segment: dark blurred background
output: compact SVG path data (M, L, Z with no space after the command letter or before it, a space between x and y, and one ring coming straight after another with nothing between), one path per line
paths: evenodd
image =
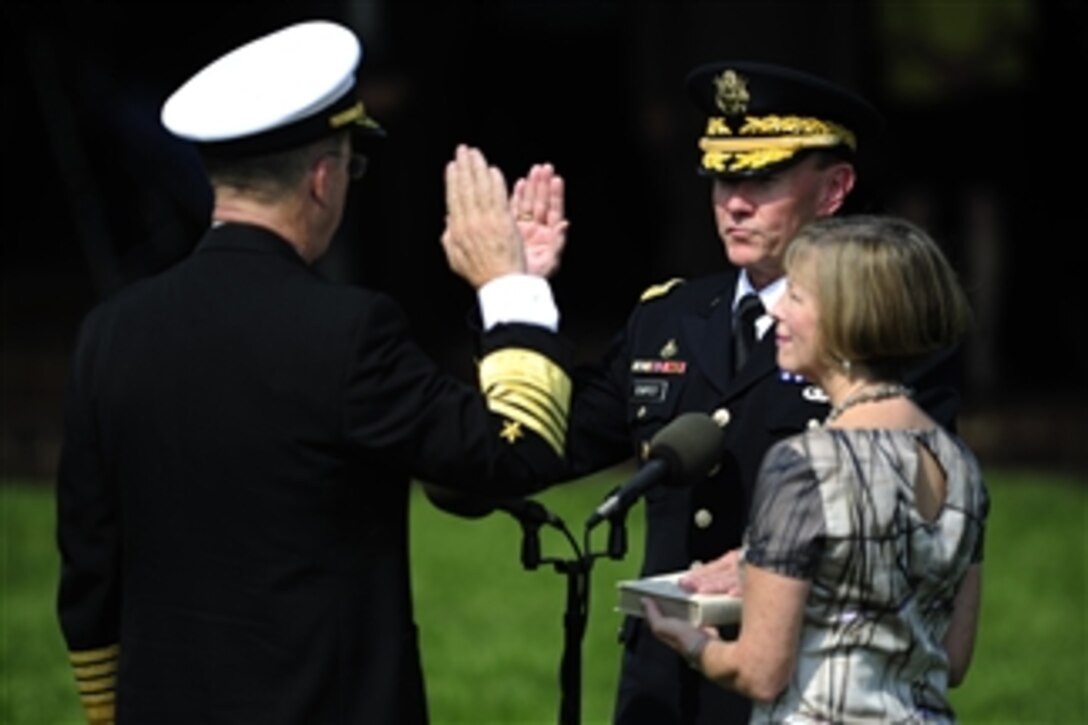
M232 47L298 19L333 18L354 27L365 43L360 86L369 111L389 130L388 142L353 193L345 223L322 270L337 280L385 289L402 303L424 348L459 375L470 375L466 312L474 302L468 286L448 273L438 240L443 216L442 168L458 142L476 144L513 180L537 161L552 161L568 181L569 246L555 286L567 332L587 360L600 352L644 287L672 276L696 276L725 264L711 220L708 184L693 173L701 124L681 85L688 68L711 59L746 57L793 65L853 86L886 112L891 130L885 165L863 180L866 208L898 213L925 225L946 248L973 299L977 320L963 360L964 435L987 464L1088 471L1085 416L1084 273L1080 185L1088 16L1081 0L798 0L551 2L385 1L264 3L9 2L3 4L2 429L2 479L52 477L59 445L61 389L79 320L96 301L138 278L161 270L189 253L207 223L211 198L191 151L165 133L158 121L159 105L189 74Z

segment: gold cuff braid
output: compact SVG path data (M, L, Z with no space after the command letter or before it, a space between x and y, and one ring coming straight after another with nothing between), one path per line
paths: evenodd
M88 650L70 652L69 656L86 719L89 725L111 725L115 719L116 693L116 680L120 648L119 644L113 644L105 647Z
M479 369L480 386L487 399L489 409L510 419L539 435L561 456L564 452L571 393L571 382L565 371L546 356L531 349L519 348L504 348L491 353L480 362Z

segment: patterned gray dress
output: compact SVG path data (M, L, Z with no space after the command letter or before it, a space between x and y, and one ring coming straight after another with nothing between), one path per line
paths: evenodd
M768 451L757 483L744 554L745 563L813 583L805 607L797 667L787 688L774 702L754 707L751 722L951 722L955 719L946 697L948 664L942 641L950 621L955 593L970 563L981 560L988 497L976 460L962 442L941 430L814 429L782 441ZM933 454L947 475L947 498L933 522L923 518L914 505L914 483L920 462L920 445Z

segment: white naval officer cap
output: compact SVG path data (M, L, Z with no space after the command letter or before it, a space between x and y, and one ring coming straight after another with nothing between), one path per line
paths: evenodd
M362 57L362 44L353 31L332 21L314 20L295 24L261 37L231 51L207 65L178 88L164 103L161 113L162 124L174 135L197 144L203 152L213 156L234 157L275 152L297 147L343 130L351 130L357 143L385 136L384 130L367 113L357 94L356 72Z

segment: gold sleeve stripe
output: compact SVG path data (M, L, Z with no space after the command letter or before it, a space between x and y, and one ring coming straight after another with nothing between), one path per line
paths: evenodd
M488 399L502 400L525 407L527 412L540 416L543 422L550 425L556 432L562 435L566 427L566 410L554 399L552 391L540 388L532 384L512 382L493 388Z
M513 420L518 421L543 437L561 454L565 446L566 422L565 411L558 409L545 393L523 386L509 386L492 389L488 397L488 404L490 409Z
M69 653L86 720L89 725L113 725L115 718L116 678L120 648L119 642L105 647L88 650L74 651Z
M541 438L555 451L556 455L562 456L564 452L564 442L550 431L544 427L539 425L535 422L525 422L526 418L523 410L515 406L510 406L500 403L496 403L491 406L494 412L503 415L511 420L520 421L529 429L533 431Z
M542 388L533 383L514 380L492 382L485 392L489 398L494 397L524 396L531 403L532 407L550 411L554 414L561 413L563 406L556 398L552 389Z
M486 397L490 410L508 417L541 436L560 455L564 454L567 420L570 405L571 383L565 371L544 355L532 350L521 348L505 348L489 354L479 363L479 384Z
M490 399L489 408L494 412L513 420L520 421L547 441L550 446L561 456L563 452L565 443L565 429L556 426L551 416L527 410L523 404L524 399ZM525 422L531 419L534 423Z
M114 674L117 669L117 661L110 661L94 664L90 664L73 667L76 679L81 680L88 680Z
M498 387L537 389L551 401L555 408L563 413L564 421L569 407L571 392L571 383L565 371L544 355L532 350L521 348L504 348L488 355L480 362L479 375L481 388L486 393Z
M112 725L115 720L115 703L112 698L109 702L103 702L99 704L92 704L84 703L84 712L88 725Z
M77 685L80 692L88 695L105 692L116 688L116 674L109 675L91 679L77 679Z
M85 708L102 706L107 704L111 705L116 701L115 692L111 692L82 695L81 700Z
M103 661L109 659L115 659L119 656L120 650L120 643L90 650L77 651L73 651L69 653L70 660L73 666L87 663Z

